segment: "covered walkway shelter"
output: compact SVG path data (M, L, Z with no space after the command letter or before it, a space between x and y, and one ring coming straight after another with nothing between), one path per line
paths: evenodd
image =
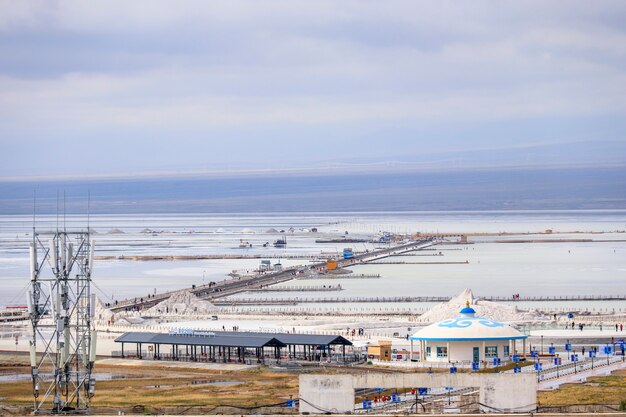
M206 362L244 362L253 358L259 363L264 363L266 358L280 359L281 354L280 350L287 346L270 335L262 337L241 337L210 334L173 334L130 332L124 334L114 341L121 343L120 357L127 358ZM134 344L134 349L129 350L124 349L127 344Z
M114 340L121 345L121 351L113 354L123 358L211 362L231 362L250 363L253 359L258 363L263 363L267 360L276 361L284 360L327 361L350 362L360 360L360 355L346 352L346 346L353 346L350 341L338 335L332 335L241 332L213 332L187 330L183 332L157 333L128 332ZM128 345L133 345L129 350Z

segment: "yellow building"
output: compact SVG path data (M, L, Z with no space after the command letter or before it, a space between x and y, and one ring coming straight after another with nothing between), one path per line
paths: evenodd
M377 359L383 361L390 361L392 356L392 342L387 340L379 340L378 343L375 343L368 345L368 359Z

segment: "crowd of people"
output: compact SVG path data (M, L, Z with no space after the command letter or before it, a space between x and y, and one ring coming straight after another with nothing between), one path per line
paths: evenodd
M614 327L616 332L623 332L624 327L622 323L615 323ZM571 323L567 323L565 324L565 328L566 330L570 328L570 326L572 330L576 328L576 324L573 320ZM578 329L582 332L587 325L588 327L588 324L582 323L578 323ZM602 331L603 329L603 324L599 322L599 330Z

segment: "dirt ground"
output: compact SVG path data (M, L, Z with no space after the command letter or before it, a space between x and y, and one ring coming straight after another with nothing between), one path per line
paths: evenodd
M618 404L622 401L626 401L626 370L619 370L608 376L589 378L586 383L578 384L571 384L563 385L560 389L552 391L538 392L538 400L541 405L565 405L588 404Z
M149 363L138 366L98 363L94 372L114 379L98 381L92 404L94 411L106 414L116 414L120 411L147 413L181 413L189 412L197 414L213 413L295 413L297 409L290 409L283 407L287 400L298 397L298 371L277 371L265 367L231 370L190 368L181 363L176 366L160 366ZM626 399L626 370L617 372L610 376L593 378L582 384L568 384L558 390L537 393L540 406L556 406L582 404L618 404ZM0 381L0 415L5 407L10 407L12 413L17 410L28 412L33 403L32 384L29 379L14 381ZM0 375L31 375L27 356L0 352ZM335 369L322 371L326 373L357 373L367 371L363 369Z
M265 368L255 368L246 370L228 371L213 369L198 369L181 367L173 368L165 366L148 366L132 367L120 365L97 365L94 371L99 374L108 374L116 379L98 381L96 385L96 394L92 401L93 408L105 412L107 408L116 413L120 410L138 410L144 412L160 412L166 409L182 407L187 409L197 407L198 411L235 405L253 408L274 405L280 406L289 399L298 397L298 374L288 372L274 372ZM33 402L32 385L30 380L0 382L0 403L9 406L31 407ZM0 354L0 375L15 374L30 375L30 368L26 363L27 357L8 354Z

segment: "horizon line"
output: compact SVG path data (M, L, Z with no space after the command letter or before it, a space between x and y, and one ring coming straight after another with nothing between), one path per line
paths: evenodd
M433 163L419 163L395 161L385 161L370 163L335 163L325 166L294 168L268 168L240 169L236 170L228 169L176 171L151 171L144 173L111 173L107 174L65 175L0 176L0 183L24 183L37 181L46 182L64 181L79 182L117 180L156 179L229 178L244 177L262 175L270 177L277 177L289 175L312 176L329 176L337 174L361 174L367 172L372 172L386 174L407 172L452 172L475 171L501 171L505 170L518 171L537 169L543 170L564 169L613 168L626 168L626 163L618 162L602 164L596 163L522 164L500 165L470 164L462 166L433 166ZM436 163L443 164L443 160Z

